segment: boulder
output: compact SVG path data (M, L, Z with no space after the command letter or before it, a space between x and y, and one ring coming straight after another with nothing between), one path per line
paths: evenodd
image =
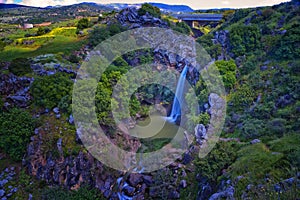
M136 187L138 184L143 182L143 175L137 173L133 173L129 175L128 182L131 186Z
M257 139L255 139L251 141L250 144L256 144L261 142L261 140Z
M234 196L235 190L233 186L230 186L228 187L223 191L213 194L209 199L210 200L217 200L225 198L225 199L229 200L233 200L235 199Z
M135 191L135 188L128 185L124 187L123 190L125 194L129 196L133 196Z
M195 137L198 139L206 139L207 135L206 137L206 131L207 133L205 126L202 124L198 124L195 128Z
M5 194L5 192L2 188L0 191L0 197L3 197Z
M180 197L180 193L175 190L171 191L170 191L168 195L168 198L171 199L179 199Z
M180 185L182 188L186 188L187 187L187 183L186 180L182 180L180 181Z

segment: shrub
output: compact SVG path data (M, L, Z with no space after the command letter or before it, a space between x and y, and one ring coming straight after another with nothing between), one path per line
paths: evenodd
M217 61L215 62L216 66L218 69L222 77L224 85L227 90L229 90L233 88L236 82L236 74L237 68L235 62L232 60L228 61Z
M87 18L83 18L79 20L77 24L77 30L82 30L89 27L89 20Z
M96 26L93 30L89 35L89 42L92 46L96 46L99 44L103 41L109 38L109 37L119 33L125 30L126 30L126 28L121 26L119 23L113 23L115 24L111 24L108 26Z
M30 114L20 109L13 109L8 112L0 112L0 148L4 150L8 154L9 154L12 159L17 161L21 160L26 150L27 145L30 141L30 137L33 133L35 126L35 121Z
M217 143L213 150L204 158L201 159L197 158L195 162L196 169L198 173L200 173L203 177L207 178L213 182L217 182L217 177L221 174L221 170L224 169L228 168L235 160L237 156L236 150L239 148L235 143L231 143L219 142L221 143Z
M6 45L1 39L0 42L0 52L3 51Z
M16 58L18 59L14 59L11 63L8 68L10 72L18 76L22 76L26 74L31 73L32 71L30 64L30 61L28 59L24 58Z
M248 85L244 84L237 88L235 92L231 94L231 101L233 102L233 106L235 110L243 110L244 108L248 108L252 103L254 100L255 96L256 96L254 92Z
M138 11L138 13L141 17L141 15L145 15L147 12L151 15L155 17L159 18L161 17L161 13L159 8L151 5L152 4L146 3L145 4L144 3Z
M191 32L191 28L184 22L177 22L175 26L174 28L173 26L173 30L177 31L184 34L189 35Z
M69 61L72 63L79 63L80 59L79 57L73 54L69 56Z
M42 196L42 199L45 200L54 200L52 199L59 200L67 200L65 199L72 200L98 200L105 199L99 195L101 193L96 190L97 189L86 187L87 186L79 188L77 191L69 191L63 188L57 187L58 186L55 187L44 189Z
M299 47L300 41L299 37L300 31L300 25L298 24L293 24L282 37L283 38L279 39L270 52L269 55L275 59L280 60L282 59L287 60L295 60L300 58L300 52Z
M41 77L36 78L31 87L31 93L34 99L35 104L39 106L45 107L50 109L56 106L61 102L64 97L68 96L72 96L71 92L73 83L68 76L65 75L61 73L57 73L57 74L49 76ZM69 100L69 106L71 102Z
M237 58L237 56L242 56L246 54L250 53L260 48L260 41L261 35L258 26L252 25L253 26L240 25L237 25L233 26L230 32L230 36L229 38L231 46L231 50Z

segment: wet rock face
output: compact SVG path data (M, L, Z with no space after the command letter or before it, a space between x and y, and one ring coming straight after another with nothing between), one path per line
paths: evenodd
M130 29L143 27L152 26L164 28L166 28L168 27L167 23L158 18L156 18L147 13L145 15L141 16L139 16L138 11L136 8L130 7L132 8L127 8L125 9L120 13L116 16L117 20L124 26L128 26L131 28Z
M4 74L0 74L0 93L4 98L5 105L7 109L14 106L23 107L21 108L26 107L28 106L31 99L31 97L29 93L30 86L34 79L33 78L25 77L19 77L12 74L8 74L8 75Z

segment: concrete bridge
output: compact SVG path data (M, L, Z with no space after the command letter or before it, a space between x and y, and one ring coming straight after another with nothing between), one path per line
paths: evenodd
M223 16L222 14L180 14L173 16L175 17L181 21L183 21L187 23L190 27L194 28L203 25L201 26L206 25L212 23L218 24L221 20L222 20Z

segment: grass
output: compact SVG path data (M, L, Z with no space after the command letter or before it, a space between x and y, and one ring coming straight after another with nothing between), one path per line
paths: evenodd
M64 54L68 54L75 50L79 50L86 42L85 38L77 38L76 31L76 27L66 27L62 28L56 28L46 35L33 37L24 38L20 38L16 39L16 42L21 43L25 40L34 40L35 42L31 45L27 46L21 45L10 45L5 47L4 51L0 53L0 60L5 61L10 61L16 58L23 58L34 57L40 55L52 53L57 54L61 53Z
M280 153L274 153L269 150L266 145L262 143L257 143L259 144L251 145L247 146L241 149L238 153L238 158L236 162L231 165L231 172L235 178L236 177L242 175L249 176L249 174L251 174L251 178L253 178L253 180L258 180L264 178L265 174L270 173L268 174L272 174L276 176L279 172L278 173L279 167L279 163L284 156L284 154Z

